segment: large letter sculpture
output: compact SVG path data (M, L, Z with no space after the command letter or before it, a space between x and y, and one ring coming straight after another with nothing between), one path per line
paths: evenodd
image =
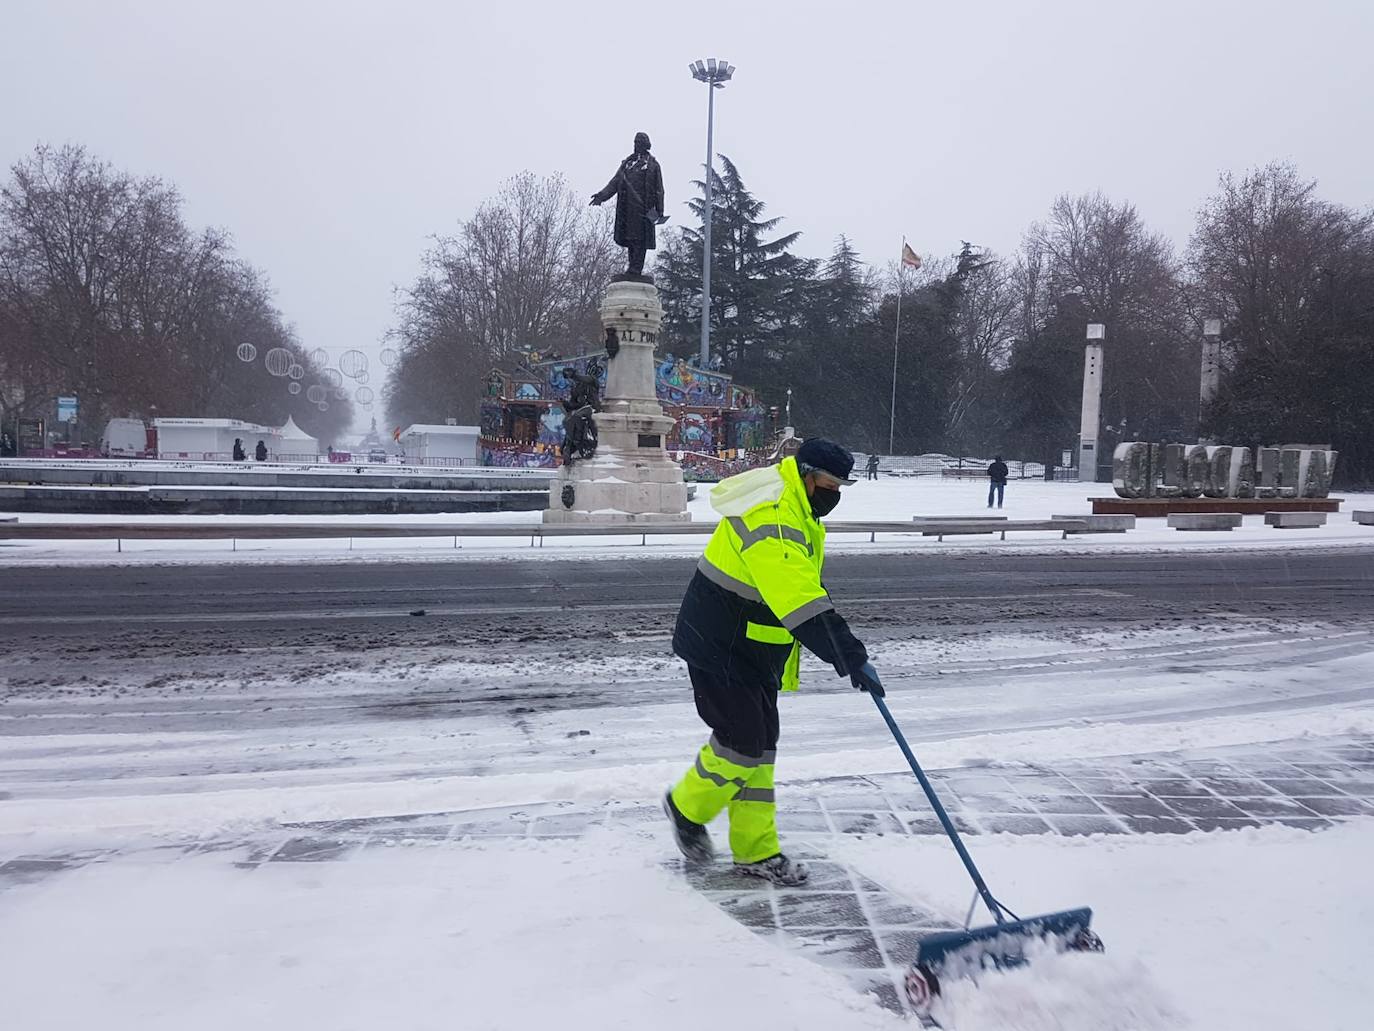
M1113 487L1119 496L1132 499L1157 497L1260 498L1322 498L1328 496L1338 452L1325 450L1290 448L1258 448L1258 464L1251 448L1207 445L1164 445L1142 442L1129 442L1118 445L1113 454Z

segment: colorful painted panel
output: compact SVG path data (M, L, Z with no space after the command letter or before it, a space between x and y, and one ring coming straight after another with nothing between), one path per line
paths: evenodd
M508 468L555 468L559 463L557 454L551 450L537 451L482 445L481 450L481 465L486 466Z
M729 378L723 374L701 370L689 365L686 361L669 354L659 361L656 371L656 390L660 401L670 404L706 407L726 407L729 403Z
M503 417L503 406L499 400L488 400L481 403L479 418L480 435L490 437L498 437L504 434Z

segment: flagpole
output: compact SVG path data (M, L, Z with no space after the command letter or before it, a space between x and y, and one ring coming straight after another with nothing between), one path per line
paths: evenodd
M903 249L899 256L898 279L898 289L896 319L896 327L894 333L893 363L890 410L889 456L894 453L895 428L895 405L897 385L898 353L898 345L900 334L900 328L902 297L904 280L905 255L906 239L902 238Z

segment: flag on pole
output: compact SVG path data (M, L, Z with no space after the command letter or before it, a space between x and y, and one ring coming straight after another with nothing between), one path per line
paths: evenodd
M393 429L393 439L396 443L400 441L401 433L401 427L397 426Z
M922 263L920 256L904 241L903 243L901 259L903 265L918 269L921 267Z

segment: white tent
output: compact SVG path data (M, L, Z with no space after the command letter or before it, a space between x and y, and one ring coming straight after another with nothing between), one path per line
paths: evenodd
M318 455L319 449L319 441L302 430L295 424L293 417L288 416L288 421L280 429L280 439L277 445L278 453L284 456L299 457L313 457Z
M222 461L230 460L234 439L239 439L248 457L252 459L258 440L265 442L270 453L280 451L280 430L232 419L194 418L157 418L153 422L157 435L158 458Z

